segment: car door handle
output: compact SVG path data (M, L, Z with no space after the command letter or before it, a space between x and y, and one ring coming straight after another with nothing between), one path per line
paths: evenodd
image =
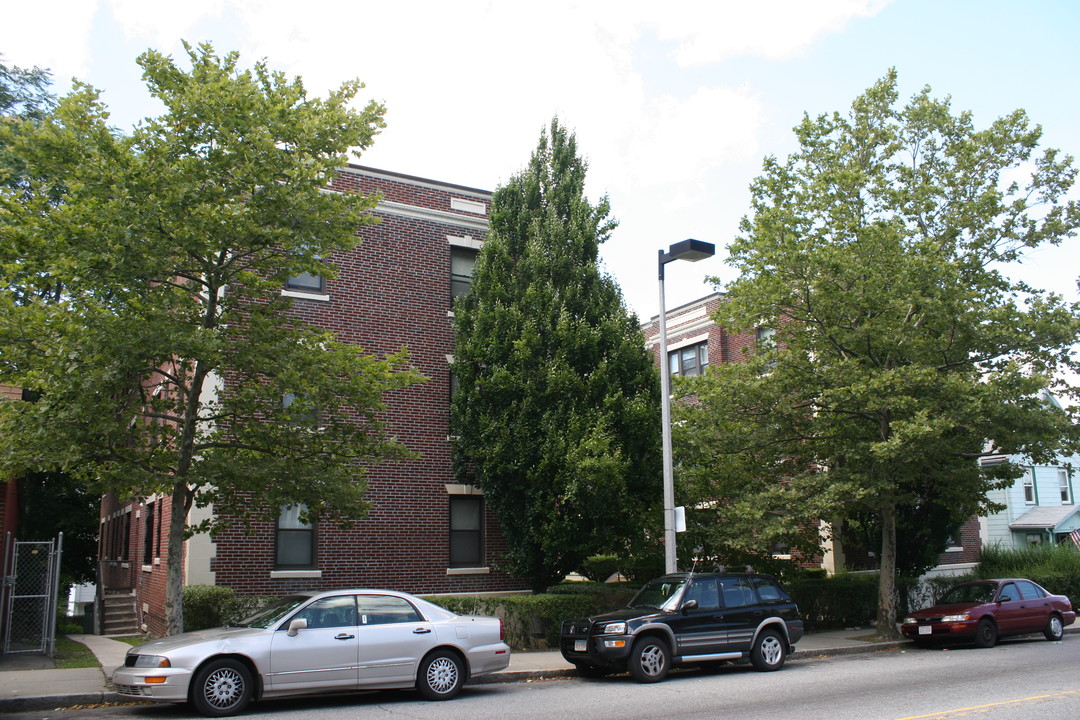
M339 640L343 640L354 639L356 635L345 633L341 633L336 635L334 639Z
M431 632L432 631L428 628L417 628L413 630L414 635L415 634L426 634Z

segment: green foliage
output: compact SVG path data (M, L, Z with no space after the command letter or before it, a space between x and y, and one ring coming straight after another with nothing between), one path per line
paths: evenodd
M962 519L992 509L985 493L1018 477L1021 468L1007 463L984 468L976 460L985 453L1020 454L1038 463L1077 446L1077 409L1062 411L1045 393L1076 393L1062 378L1079 368L1074 345L1080 333L1080 305L1009 279L1005 272L1029 250L1071 238L1080 224L1080 203L1066 199L1077 175L1071 159L1051 149L1036 155L1040 134L1021 110L977 130L969 113L953 114L948 100L933 99L927 88L899 107L894 71L854 101L850 113L806 117L795 130L800 149L785 160L766 158L762 175L751 184L752 207L728 253L740 277L726 287L727 300L713 319L735 333L774 328L775 337L738 362L713 366L704 378L677 388L696 401L676 404L674 429L682 471L682 504L710 507L709 521L694 540L710 553L761 552L776 540L813 553L819 521L857 520L878 526L883 581L878 596L877 633L894 634L897 527L934 527L918 540L929 551ZM908 552L905 564L914 569L927 562L927 556Z
M96 582L100 503L100 496L89 491L85 486L66 473L52 472L27 474L19 479L19 536L25 540L48 540L56 537L58 533L63 533L61 561L61 586L66 587L75 583Z
M420 380L403 353L380 359L288 314L291 301L280 294L286 278L306 272L333 276L335 254L354 248L375 198L327 191L327 184L351 153L367 147L383 125L383 107L373 102L358 111L351 106L362 84L351 80L323 99L308 97L302 83L260 64L241 70L236 52L218 56L209 45L186 47L189 70L152 50L138 58L148 88L166 109L125 137L112 130L96 91L81 83L36 124L0 124L0 140L27 168L20 190L0 191L0 380L41 394L37 403L9 402L0 407L0 474L61 471L123 497L171 496L175 520L169 540L166 610L170 632L180 631L181 546L187 509L213 504L217 520L273 519L283 505L304 504L307 518L347 524L366 514L364 465L408 453L382 426L383 393ZM281 400L289 393L299 399L287 408Z
M584 558L597 553L632 554L659 499L658 377L636 319L625 307L619 288L598 266L598 247L612 231L606 198L593 206L584 195L586 164L577 154L575 137L553 119L526 168L494 194L489 230L475 269L471 291L455 304L456 351L453 368L459 385L452 404L456 468L460 481L479 485L500 522L509 546L503 562L511 572L526 577L537 592L580 566Z
M979 565L975 571L975 577L982 578L1022 577L1034 581L1052 593L1066 595L1076 604L1080 601L1080 551L1068 544L1055 545L1044 544L1019 548L1006 548L994 545L983 548Z
M58 635L55 640L54 653L53 659L57 669L70 669L100 667L100 663L90 648L63 635ZM81 628L76 632L82 632Z
M843 573L827 577L806 576L785 581L785 587L798 606L807 630L814 631L867 626L875 623L879 586L879 577L877 573ZM896 604L901 615L907 611L908 597L918 583L910 579L898 579Z
M581 574L590 580L601 583L604 582L615 573L620 571L621 563L619 557L614 555L594 555L584 559L579 570Z
M191 631L224 626L238 621L251 614L274 598L255 596L246 596L238 597L233 589L227 587L203 585L192 585L183 587L184 630Z
M17 134L25 127L31 127L40 120L54 107L56 99L49 91L51 77L49 71L39 68L25 69L0 62L0 123L7 125L11 133ZM25 165L15 153L11 152L8 141L0 141L0 184L16 191L21 187L26 171Z
M558 648L561 625L564 620L592 615L624 607L637 589L623 589L619 591L604 591L592 593L512 595L508 596L435 596L423 598L459 614L474 614L495 616L503 619L507 645L518 650L538 650Z

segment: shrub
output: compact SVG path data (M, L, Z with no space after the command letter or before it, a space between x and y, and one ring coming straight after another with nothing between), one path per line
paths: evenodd
M584 560L579 570L580 574L592 581L603 583L614 574L620 570L620 559L614 555L597 555L588 557Z
M1066 595L1076 604L1080 599L1080 554L1075 547L1067 545L1038 545L1019 548L1004 548L1000 546L989 546L983 549L980 563L975 575L980 578L1022 577L1028 578L1042 586L1051 593Z
M476 614L497 616L503 620L507 644L518 650L554 649L558 647L562 621L587 616L623 607L636 590L625 588L607 589L603 585L588 583L566 583L557 587L564 589L569 585L588 585L597 590L593 592L578 591L523 595L495 596L435 596L423 598L458 614Z
M183 588L183 621L185 630L190 631L222 626L226 623L229 606L235 598L235 592L230 588L218 586L202 585L191 585Z

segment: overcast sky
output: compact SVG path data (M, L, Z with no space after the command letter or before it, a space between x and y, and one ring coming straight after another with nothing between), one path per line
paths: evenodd
M795 148L791 129L803 116L847 109L855 97L894 66L898 71L903 99L929 84L937 96L952 96L954 110L972 110L979 128L1019 107L1044 126L1044 145L1080 155L1080 3L1070 0L719 0L707 2L569 1L337 2L266 0L40 0L8 4L0 15L0 52L8 64L51 68L62 91L73 75L103 90L115 124L123 129L158 111L145 91L134 59L148 47L183 58L180 40L212 42L218 51L239 50L244 67L264 57L272 68L303 77L310 93L320 94L354 76L368 84L359 99L386 102L388 127L357 163L492 191L525 165L542 129L555 114L577 134L579 149L589 162L589 195L608 194L620 226L602 252L606 268L618 279L629 305L643 320L657 313L656 258L658 250L689 236L717 244L718 257L695 264L675 263L667 269L668 309L713 291L704 276L733 277L723 252L748 208L748 185L767 155L785 156ZM1080 255L1075 238L1067 246L1038 254L1024 265L1024 278L1076 300Z

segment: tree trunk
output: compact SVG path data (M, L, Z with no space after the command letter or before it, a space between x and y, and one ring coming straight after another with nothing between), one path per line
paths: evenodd
M883 507L880 513L882 538L881 543L879 585L876 624L876 635L882 639L900 639L896 624L896 505L891 501Z
M182 604L184 539L190 495L186 482L178 481L173 486L171 502L164 608L165 614L166 634L171 635L183 632L183 609Z

